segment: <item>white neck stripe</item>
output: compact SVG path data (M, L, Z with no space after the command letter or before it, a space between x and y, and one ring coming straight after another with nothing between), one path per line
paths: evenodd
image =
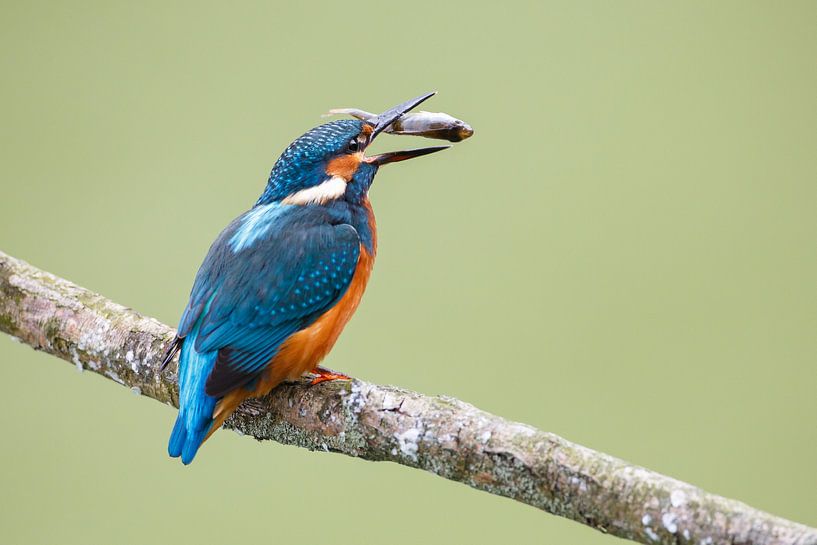
M345 179L339 176L334 176L321 184L298 191L290 195L281 201L284 204L304 205L311 204L323 204L331 200L337 199L345 194L347 183Z

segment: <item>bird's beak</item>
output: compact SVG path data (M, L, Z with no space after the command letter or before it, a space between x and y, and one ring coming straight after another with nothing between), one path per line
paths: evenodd
M369 157L364 158L364 161L380 166L386 164L405 160L429 154L449 148L450 146L436 146L434 147L422 148L418 149L383 153Z
M422 95L391 108L380 114L374 119L370 121L374 126L374 130L370 136L369 141L373 140L376 136L403 115L436 94L436 90L432 92Z
M380 114L374 119L368 122L374 125L373 130L369 138L369 143L380 133L403 115L436 94L436 90L410 100L391 108ZM379 166L384 164L401 161L429 154L449 148L451 146L438 146L426 148L386 153L364 158L365 161Z

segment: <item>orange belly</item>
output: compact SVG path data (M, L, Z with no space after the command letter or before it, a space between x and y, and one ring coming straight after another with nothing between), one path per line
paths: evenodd
M360 257L348 290L335 306L325 313L310 326L290 336L282 345L268 367L255 395L264 395L284 380L297 378L316 367L331 350L343 329L357 308L364 292L370 276L374 260L361 245Z
M219 428L223 422L243 400L249 397L259 397L265 395L284 380L295 379L315 368L331 350L343 329L357 308L367 285L374 262L374 255L367 252L361 244L360 257L349 288L336 305L322 315L310 326L290 336L281 346L276 356L272 359L259 379L255 389L237 388L223 397L217 404L214 414L214 422L210 434Z

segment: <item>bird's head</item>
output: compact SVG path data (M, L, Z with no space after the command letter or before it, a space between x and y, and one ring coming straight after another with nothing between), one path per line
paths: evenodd
M314 128L291 143L276 162L271 172L266 189L256 204L279 202L290 204L322 204L342 198L358 202L364 198L379 167L386 164L421 156L445 149L449 146L440 146L366 156L364 152L374 138L401 116L435 94L429 93L403 103L384 112L371 121L349 120L334 121Z

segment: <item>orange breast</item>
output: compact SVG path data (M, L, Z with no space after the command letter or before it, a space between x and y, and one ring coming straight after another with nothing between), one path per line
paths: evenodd
M351 283L347 291L334 307L325 313L310 326L292 335L284 342L268 368L269 381L268 388L272 388L283 380L296 378L313 369L320 363L333 347L343 329L357 308L367 285L375 259L361 246L360 257Z
M376 252L376 225L370 202L366 199L363 203L367 213L370 228L374 239L371 254L361 243L359 259L351 282L347 291L334 307L327 311L310 326L290 336L281 346L278 353L272 360L253 395L264 395L284 380L297 378L315 368L331 350L342 331L358 307L370 277Z

